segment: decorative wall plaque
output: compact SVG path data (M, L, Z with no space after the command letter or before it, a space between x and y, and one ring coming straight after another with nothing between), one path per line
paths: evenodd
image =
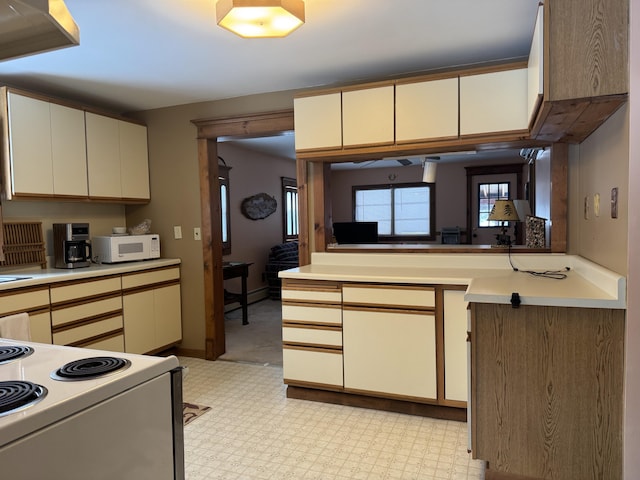
M244 199L241 204L241 210L244 216L253 220L264 219L276 211L277 205L276 199L265 193L260 193Z

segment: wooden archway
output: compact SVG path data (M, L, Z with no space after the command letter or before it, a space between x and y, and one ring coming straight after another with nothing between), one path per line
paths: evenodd
M229 136L243 138L269 136L294 129L293 109L269 113L208 119L192 120L197 128L198 156L200 185L202 241L203 255L205 300L205 359L214 360L225 352L224 309L224 294L222 264L221 209L218 191L218 169L217 138ZM306 173L305 162L298 161L298 191L305 191ZM301 205L300 214L300 226L306 225L306 218L302 218L307 207Z

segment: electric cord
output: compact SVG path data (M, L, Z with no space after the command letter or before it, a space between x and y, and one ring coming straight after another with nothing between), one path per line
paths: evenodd
M526 273L535 277L539 277L560 280L567 279L567 274L566 272L570 271L570 267L566 267L562 270L548 270L542 271L526 270L522 270L515 267L512 261L511 254L511 245L509 245L508 250L508 257L510 265L514 272L519 272Z

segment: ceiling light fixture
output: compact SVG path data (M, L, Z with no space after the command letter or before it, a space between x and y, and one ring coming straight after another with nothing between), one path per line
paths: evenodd
M285 37L302 25L305 20L305 6L303 0L219 0L216 5L216 17L218 25L244 38L272 38Z
M425 157L422 162L423 169L422 182L427 183L435 183L436 179L436 175L437 165L436 160L439 160L440 157Z

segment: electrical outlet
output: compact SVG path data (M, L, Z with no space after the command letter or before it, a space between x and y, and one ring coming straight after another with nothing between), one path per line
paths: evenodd
M193 232L193 236L194 240L198 241L201 240L201 229L198 227L194 227Z
M173 227L174 231L174 239L181 239L182 237L182 233L181 226L175 226Z

